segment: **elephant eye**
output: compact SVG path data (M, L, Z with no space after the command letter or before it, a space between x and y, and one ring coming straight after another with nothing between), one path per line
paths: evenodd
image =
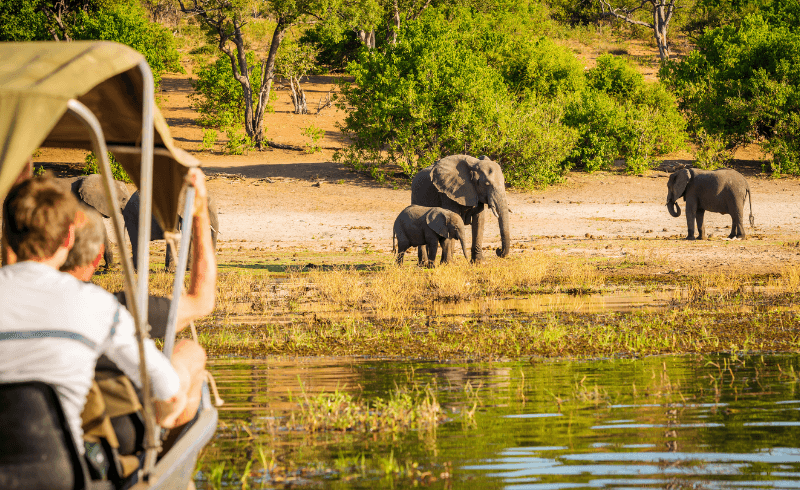
M491 184L491 182L487 181L486 184L488 186L492 185Z

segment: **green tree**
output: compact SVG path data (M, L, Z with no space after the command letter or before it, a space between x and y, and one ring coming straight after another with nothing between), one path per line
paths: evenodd
M800 175L800 32L789 27L772 25L759 15L744 17L740 26L726 26L710 30L700 37L697 48L682 61L669 63L662 69L661 77L668 82L678 95L681 107L688 116L690 127L695 134L706 134L724 141L726 149L734 149L743 145L758 143L766 153L772 154L771 166L774 172Z
M661 60L669 59L670 52L668 36L670 25L678 5L676 5L677 0L638 0L630 2L630 0L599 0L603 16L619 19L630 24L646 27L652 30Z

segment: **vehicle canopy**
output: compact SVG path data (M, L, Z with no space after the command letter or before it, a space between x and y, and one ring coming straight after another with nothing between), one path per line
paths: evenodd
M144 56L128 46L112 42L76 41L72 42L46 42L0 43L0 124L0 200L4 197L31 155L40 147L80 148L94 151L92 139L84 124L69 112L68 103L72 98L85 105L99 120L108 147L135 183L139 183L142 140L143 76L139 66L144 60ZM153 198L153 213L164 230L175 230L177 225L178 199L188 169L199 165L196 159L174 145L167 124L158 109L154 107Z

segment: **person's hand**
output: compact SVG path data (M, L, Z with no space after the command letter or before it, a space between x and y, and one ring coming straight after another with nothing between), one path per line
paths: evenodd
M194 186L196 192L195 194L194 207L192 215L196 217L203 213L207 213L208 205L208 194L205 182L205 174L198 168L191 168L186 177L187 182Z

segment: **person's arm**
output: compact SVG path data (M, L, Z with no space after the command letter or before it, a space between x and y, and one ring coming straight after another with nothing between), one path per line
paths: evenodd
M144 340L146 365L155 404L156 419L160 426L169 428L186 422L194 416L199 405L201 387L204 377L206 357L205 351L195 342L183 339L176 347L171 362L161 353L150 338ZM133 316L114 299L115 308L111 310L114 325L107 340L103 345L102 352L140 388L142 384L140 375L138 344L135 337Z
M217 269L215 256L212 244L209 213L208 212L208 196L204 174L197 168L190 170L187 178L194 186L196 190L192 219L193 249L192 263L189 289L181 296L178 308L178 315L177 330L179 331L188 326L191 321L211 313L214 307Z

